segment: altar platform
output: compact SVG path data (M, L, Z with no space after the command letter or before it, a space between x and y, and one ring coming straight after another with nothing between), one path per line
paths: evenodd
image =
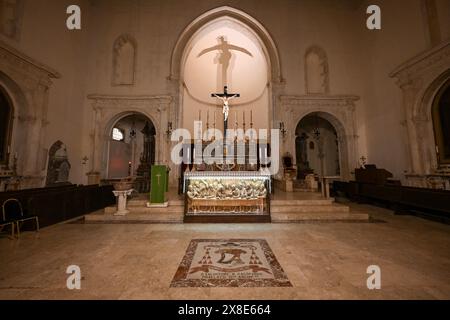
M270 208L270 222L277 223L331 222L337 221L346 222L365 222L369 221L369 215L365 213L353 212L348 206L334 202L336 200L332 198L326 199L320 193L312 192L286 192L276 189L274 194L271 195ZM169 189L167 195L168 207L147 207L148 198L148 194L141 194L131 199L128 203L128 209L131 212L124 216L115 216L116 207L112 206L85 216L85 223L183 223L184 217L184 195L178 195L176 189ZM243 219L235 219L234 223L255 222L253 221L239 221Z

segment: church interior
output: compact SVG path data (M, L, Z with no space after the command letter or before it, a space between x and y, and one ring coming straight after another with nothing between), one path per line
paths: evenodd
M0 300L57 299L271 300L328 299L450 299L450 0L49 0L0 0L0 276Z

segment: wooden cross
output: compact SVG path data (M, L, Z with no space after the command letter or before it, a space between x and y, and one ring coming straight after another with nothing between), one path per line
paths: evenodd
M222 100L223 102L224 125L224 140L226 140L226 135L228 119L229 109L229 101L232 99L241 97L240 96L240 94L232 93L228 93L228 87L224 85L224 92L222 93L215 93L211 94L211 97L214 97Z

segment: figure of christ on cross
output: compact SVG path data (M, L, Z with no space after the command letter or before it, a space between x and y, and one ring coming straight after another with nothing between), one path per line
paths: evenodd
M224 86L224 92L222 93L211 94L211 97L214 97L222 100L223 102L224 125L224 140L226 140L226 135L228 119L229 111L229 101L235 98L239 98L241 94L229 93L228 94L228 90L227 86Z

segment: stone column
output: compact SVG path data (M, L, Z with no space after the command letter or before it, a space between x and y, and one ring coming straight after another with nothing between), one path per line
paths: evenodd
M117 206L117 212L113 215L118 216L124 216L128 214L130 210L127 210L127 196L128 196L133 192L133 188L128 190L120 191L113 191L114 195L116 196L118 200L117 201L118 205Z

